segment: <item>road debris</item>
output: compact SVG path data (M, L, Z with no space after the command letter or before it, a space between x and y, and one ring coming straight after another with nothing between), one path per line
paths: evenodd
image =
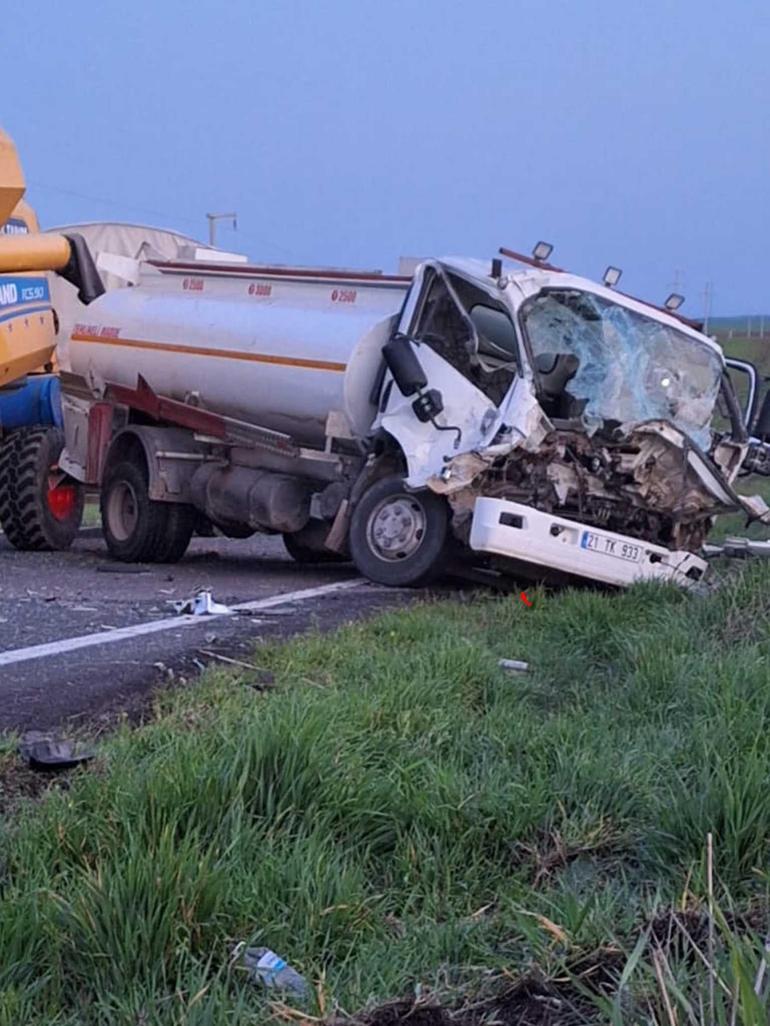
M732 558L762 557L766 558L770 557L770 540L758 541L743 537L728 536L721 545L704 545L703 550L705 555L710 558L721 556Z
M64 739L57 739L52 735L30 730L22 739L18 747L19 754L28 764L30 768L44 772L64 771L85 763L93 759L96 753L90 750L79 748L74 742Z
M250 671L253 677L243 675L242 683L258 691L264 691L275 687L275 675L269 671L264 670L251 663L221 654L209 649L199 649L200 654L214 660L239 669ZM204 669L204 665L196 658L195 663Z
M500 659L498 662L499 667L509 672L529 672L529 663L525 661L509 659Z
M215 601L210 590L202 590L196 595L183 601L174 601L170 603L178 615L192 615L196 616L213 615L231 615L235 612L229 606Z
M309 998L311 989L304 977L273 951L265 947L245 947L238 945L233 953L233 963L242 955L242 962L247 969L252 980L270 989L282 990L299 998Z

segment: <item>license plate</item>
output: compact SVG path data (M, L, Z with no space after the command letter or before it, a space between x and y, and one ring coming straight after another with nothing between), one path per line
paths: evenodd
M618 539L614 539L588 531L584 531L581 540L581 547L599 553L631 562L637 563L641 560L642 551L641 547Z

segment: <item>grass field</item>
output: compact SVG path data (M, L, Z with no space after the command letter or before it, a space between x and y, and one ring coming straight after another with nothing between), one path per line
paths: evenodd
M110 738L97 765L36 802L17 800L0 834L0 1024L166 1026L316 1021L265 999L228 956L238 940L271 946L311 979L316 995L306 1015L353 1014L399 997L451 1007L455 1023L656 1023L766 1023L768 1010L752 989L767 923L770 759L770 571L746 563L709 599L651 586L614 596L592 592L535 593L531 610L514 598L428 604L325 636L258 650L254 661L274 675L274 688L254 690L255 673L210 672L200 684L162 696L154 723ZM392 1005L357 1021L425 1026L451 1021L427 1006L405 1018ZM531 661L531 673L510 675L497 667L500 656ZM714 885L709 889L706 848L713 834ZM0 758L0 781L10 778L11 752Z

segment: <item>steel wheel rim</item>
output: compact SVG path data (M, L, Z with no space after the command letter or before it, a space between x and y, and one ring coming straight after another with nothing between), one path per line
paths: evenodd
M106 511L107 520L112 535L119 541L127 541L135 531L139 517L137 498L136 493L132 485L126 481L119 481L112 488L109 493Z
M369 516L366 529L367 540L370 551L382 561L390 563L398 562L411 557L416 553L422 544L426 534L427 518L424 508L416 497L404 494L384 498L374 507Z

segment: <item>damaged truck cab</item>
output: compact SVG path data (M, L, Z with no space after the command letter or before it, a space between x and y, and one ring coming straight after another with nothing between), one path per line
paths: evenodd
M209 251L202 260L120 260L129 288L116 287L88 307L59 311L70 332L71 373L64 374L66 447L61 464L73 478L99 490L107 546L118 559L170 561L181 557L194 531L218 531L237 538L259 531L282 534L290 554L299 561L352 558L362 574L383 585L410 586L427 582L454 561L537 579L580 579L618 586L649 578L692 586L707 570L699 552L716 515L745 504L731 489L747 450L747 433L719 346L675 314L537 261L519 265L456 259L425 261L410 275L226 264Z
M746 432L719 346L679 318L579 277L536 267L489 276L487 266L466 261L424 263L402 313L396 338L384 352L391 371L383 385L376 427L395 439L406 460L406 485L442 496L448 505L453 536L500 568L540 577L565 574L616 585L652 578L687 584L701 579L707 563L697 555L717 514L737 509L740 502L730 485L741 465L746 448ZM406 349L416 357L424 378L404 368ZM415 517L410 528L419 533L421 518Z

